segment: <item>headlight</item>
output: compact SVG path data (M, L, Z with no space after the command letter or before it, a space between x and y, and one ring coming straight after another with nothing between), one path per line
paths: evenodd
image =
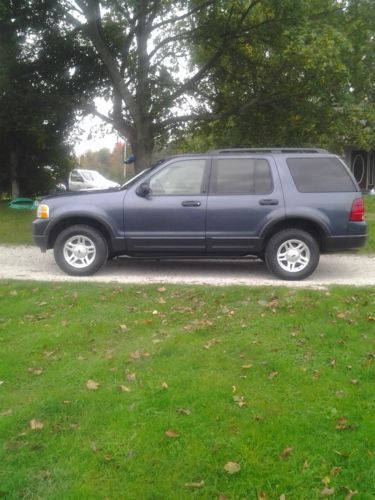
M49 206L45 204L39 204L37 210L37 218L44 219L48 219L49 217Z

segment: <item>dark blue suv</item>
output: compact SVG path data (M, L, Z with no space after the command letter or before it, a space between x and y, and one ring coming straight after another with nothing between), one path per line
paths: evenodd
M363 246L367 238L367 225L364 221L364 209L361 194L354 178L340 158L323 150L313 149L234 149L216 151L204 154L181 155L168 158L147 169L120 187L97 191L85 191L48 196L39 203L37 218L33 223L33 240L44 251L53 247L56 261L60 268L68 274L80 276L93 274L110 258L120 255L139 257L197 257L202 258L255 256L264 260L269 270L280 279L299 280L310 275L317 267L320 253L346 250Z

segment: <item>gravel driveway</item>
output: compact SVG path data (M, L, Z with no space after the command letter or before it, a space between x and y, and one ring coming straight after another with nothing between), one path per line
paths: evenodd
M64 274L55 264L52 251L42 254L37 247L29 246L16 246L0 245L0 279L36 280L41 281L77 281L119 283L177 283L192 284L233 285L238 284L252 286L268 285L277 286L317 287L331 285L375 286L375 256L359 256L351 254L334 254L322 256L317 271L309 278L301 282L288 282L279 280L271 276L267 270L264 263L259 260L215 260L211 261L195 260L171 260L165 261L137 260L122 258L110 262L92 277L76 278Z

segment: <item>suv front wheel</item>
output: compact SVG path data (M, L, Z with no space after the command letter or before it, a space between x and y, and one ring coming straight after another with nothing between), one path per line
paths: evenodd
M298 229L287 229L279 232L272 236L266 246L265 255L265 261L267 266L271 273L284 280L301 280L311 275L315 270L319 262L320 252L316 239L308 232Z
M62 270L68 274L76 276L87 276L93 274L99 270L107 260L108 254L108 244L99 231L90 226L82 225L74 225L63 230L58 236L54 245L54 253L55 261Z

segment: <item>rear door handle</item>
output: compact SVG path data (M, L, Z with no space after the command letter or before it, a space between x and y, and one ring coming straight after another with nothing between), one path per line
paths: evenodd
M184 207L197 207L201 206L201 202L200 201L190 200L185 200L187 201L182 201L181 205Z
M277 205L279 204L279 200L275 199L261 199L259 202L260 205Z

